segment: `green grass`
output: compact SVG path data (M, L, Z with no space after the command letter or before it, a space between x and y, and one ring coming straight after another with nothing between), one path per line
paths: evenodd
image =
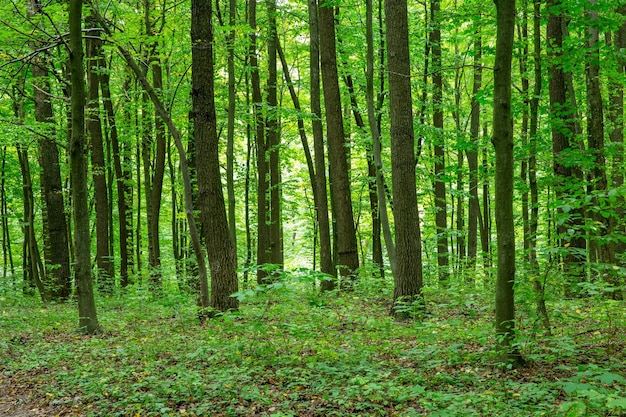
M462 288L426 291L428 315L421 321L397 322L388 316L390 287L365 283L352 292L320 295L307 284L287 276L285 285L244 295L240 313L223 316L199 326L192 297L173 293L155 297L146 291L132 290L123 295L98 299L99 318L105 332L95 336L82 336L76 330L77 321L75 303L43 307L37 300L9 294L0 295L0 378L24 390L30 401L75 415L112 416L253 416L343 416L348 415L379 416L597 416L622 415L626 411L625 304L597 299L566 301L549 305L555 333L550 338L538 329L531 302L519 304L520 349L529 361L529 367L521 370L500 369L495 361L491 295Z

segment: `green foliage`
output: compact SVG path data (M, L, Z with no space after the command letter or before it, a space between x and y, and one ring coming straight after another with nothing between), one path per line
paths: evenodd
M194 298L167 290L158 297L138 287L130 287L126 293L99 300L99 308L104 334L84 337L75 331L74 307L70 304L42 306L13 292L0 296L0 378L17 387L34 387L33 398L54 410L84 415L151 416L337 415L464 416L618 415L624 411L624 333L623 305L577 300L554 304L553 319L560 333L549 339L522 328L521 352L533 362L529 369L503 373L497 369L491 320L491 301L488 295L459 286L448 292L426 287L427 313L420 322L395 322L389 315L390 285L369 277L351 293L320 294L312 285L324 277L307 270L281 271L275 283L241 290L242 312L223 315L198 326ZM522 316L520 327L533 325Z

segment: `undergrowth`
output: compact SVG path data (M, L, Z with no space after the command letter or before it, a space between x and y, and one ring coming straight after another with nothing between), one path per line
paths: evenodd
M530 364L526 369L510 370L498 368L494 351L493 306L490 295L463 288L425 290L426 308L420 320L395 322L389 315L390 287L366 281L352 292L320 294L310 283L287 276L277 286L248 288L237 294L242 300L241 311L224 315L199 326L193 297L172 292L156 296L138 288L98 301L100 319L104 332L95 336L83 336L76 332L76 310L73 303L43 306L32 299L10 294L0 295L0 377L30 400L64 415L109 416L423 416L609 416L626 414L625 304L596 298L551 302L552 337L541 330L530 303L518 307L519 348Z

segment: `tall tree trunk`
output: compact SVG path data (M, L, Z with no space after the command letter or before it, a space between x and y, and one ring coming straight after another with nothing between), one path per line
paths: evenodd
M385 8L387 31L386 35L388 55L389 89L391 133L392 168L392 179L394 198L394 215L396 234L396 271L394 271L394 306L391 313L397 317L407 316L407 308L422 298L422 268L420 228L416 189L414 140L410 72L410 61L407 4L406 0L385 0Z
M470 270L468 275L468 279L472 279L472 271L476 264L478 241L478 226L480 215L480 206L478 190L479 185L478 176L478 151L480 144L480 103L478 99L478 95L482 87L482 39L480 27L478 27L475 34L473 64L473 80L470 123L470 136L473 143L466 150L469 172L469 192L468 223L467 254Z
M192 97L194 120L194 139L196 146L196 156L199 194L198 198L211 272L211 306L214 310L222 312L238 308L238 299L230 296L238 290L238 281L236 272L237 260L234 246L230 236L220 174L218 137L216 129L216 121L214 97L213 27L212 18L212 2L205 0L192 0L192 28L191 32L192 52Z
M534 86L530 106L529 154L528 165L528 177L530 196L529 237L528 244L528 260L533 278L533 284L537 299L537 314L541 319L545 330L550 334L551 326L545 300L545 282L538 278L537 243L539 208L539 196L537 180L537 158L539 110L539 101L542 89L542 42L541 19L541 0L533 0L533 24Z
M148 252L150 272L150 284L157 290L162 286L161 259L161 252L159 232L159 224L162 193L165 165L166 152L165 124L162 118L155 111L154 128L155 147L153 151L151 142L152 134L145 130L143 159L144 163L144 180L146 192L146 203L148 230ZM150 68L152 72L152 84L157 93L163 97L163 79L160 59L155 52L158 46L156 42L150 46L151 50L147 59L151 63ZM151 0L144 0L144 16L146 35L150 37L155 36L151 14L152 9ZM144 123L150 124L149 118L144 117ZM164 19L163 13L159 18Z
M435 213L436 229L437 233L438 275L440 283L445 285L449 277L449 257L448 248L447 215L446 187L443 177L445 172L444 129L443 98L443 90L441 37L440 22L440 0L431 0L431 20L433 29L430 36L430 42L432 53L433 108L433 125L437 132L438 137L434 140L434 179Z
M7 155L6 146L2 148L2 159L0 171L0 216L2 232L3 269L2 274L3 278L7 278L7 272L10 271L12 276L15 276L15 272L12 254L11 245L10 230L8 222L8 208L6 190L6 157Z
M622 81L626 67L626 58L618 53L626 49L626 3L618 8L617 12L625 19L619 29L615 32L613 49L616 53L615 62L615 72L609 76L609 118L612 128L609 134L614 151L612 162L611 188L618 189L624 185L624 85ZM624 204L625 200L622 195L618 195L614 216L611 222L611 232L623 236L626 232L624 222ZM619 239L612 244L612 252L616 254L625 253L626 243ZM623 292L613 294L615 298L623 298ZM619 261L619 265L623 265L623 261Z
M128 157L122 153L127 150L127 144L120 145L112 99L110 89L110 77L108 71L105 70L100 73L100 85L102 93L103 104L110 132L110 139L112 148L117 196L117 202L119 229L120 271L120 284L123 289L129 284L129 269L132 269L132 211L129 207L132 205L131 174L126 164L122 164L122 158ZM103 56L100 60L100 68L106 68L106 62Z
M262 97L260 85L260 78L258 66L257 43L256 2L250 0L248 15L251 29L250 34L249 59L251 71L252 98L254 113L256 151L257 155L257 263L258 267L257 274L257 281L260 285L268 279L267 269L262 266L270 262L269 214L267 196L269 185L268 179L269 165L266 159L266 140L265 135L266 131Z
M342 284L346 289L350 289L355 279L359 264L358 251L352 204L349 172L348 153L346 146L338 78L335 33L334 6L321 4L319 8L319 29L321 68L327 131L331 185L331 197L333 201L333 216L336 220L337 230L337 266L343 278Z
M74 229L74 251L75 249L74 270L78 302L79 326L82 332L90 334L98 332L100 328L97 317L93 287L93 278L91 268L91 243L89 225L88 196L87 187L87 170L85 128L85 85L83 61L82 28L82 0L69 0L69 49L72 93L71 98L71 136L68 149L72 182L72 194Z
M576 131L575 120L575 109L571 108L571 102L568 98L566 88L566 75L563 68L563 37L564 19L560 11L561 0L548 0L547 7L549 12L547 30L547 35L549 47L548 54L551 59L549 70L549 90L552 119L553 163L556 180L555 189L556 198L561 201L580 186L581 175L579 169L571 167L564 159L569 151L573 149L570 140ZM580 229L583 218L582 209L576 208L567 214L559 207L558 216L567 217L566 221L559 221L558 233L561 247L568 253L564 256L563 266L568 280L566 287L566 295L570 295L576 292L575 286L584 277L585 246L585 240ZM568 236L568 229L574 230L574 236Z
M380 130L376 115L376 110L374 100L374 48L373 25L373 9L372 0L366 0L366 29L367 49L366 94L368 121L372 138L372 145L371 154L372 163L368 163L368 174L370 177L370 183L372 174L370 166L373 164L376 195L377 205L376 203L377 214L383 234L390 264L393 273L396 261L395 254L395 246L392 235L388 217L384 178L383 177L380 135Z
M226 155L227 159L226 170L227 197L228 203L228 213L229 229L232 241L235 247L235 252L237 252L236 202L234 182L234 164L235 160L234 149L235 123L236 111L236 95L235 50L235 43L236 31L235 27L236 21L237 4L236 0L229 0L229 25L231 29L229 32L227 40L228 58L228 95L227 148Z
M511 68L515 27L515 0L497 0L497 32L494 79L493 143L496 155L496 209L497 247L498 262L496 288L496 309L495 316L496 334L503 361L517 367L524 365L524 360L515 346L515 319L514 296L515 266L515 229L513 215L513 185L514 171L513 148L513 121L511 113Z
M112 293L115 285L115 279L114 264L109 249L109 197L107 193L106 172L104 150L104 142L100 115L99 90L99 64L101 56L101 43L99 31L95 31L86 39L87 79L87 131L90 139L89 146L91 150L92 174L93 179L96 219L96 254L97 276L99 289L105 293Z
M381 229L381 223L379 219L379 211L378 204L377 189L375 180L376 176L376 170L373 153L373 149L371 145L366 145L368 173L368 184L370 208L372 219L372 260L382 278L384 275L384 268L382 254ZM343 77L348 90L353 117L358 128L362 133L366 134L366 128L359 107L352 77L348 72ZM343 64L347 67L347 62Z
M320 246L320 268L321 272L330 276L336 276L332 253L329 215L328 210L328 199L325 152L321 105L319 31L317 0L308 0L310 47L310 96L312 119L312 129L314 140L315 187L318 198L316 205L316 215L318 226ZM335 285L335 280L324 280L321 284L322 290L332 290Z
M24 293L30 295L36 287L44 304L49 301L48 291L44 286L45 274L35 234L34 201L33 189L28 152L25 145L18 145L17 150L22 176L23 210L23 218L22 227L24 239L23 250ZM22 114L21 120L23 118L23 110L21 110Z
M268 19L268 69L267 92L266 137L266 157L269 161L269 175L270 179L269 186L269 237L270 263L281 268L284 264L282 215L281 211L282 201L282 191L280 165L280 111L278 107L277 90L277 61L278 39L276 20L276 0L266 0Z
M50 298L54 300L64 300L68 298L71 292L71 277L67 230L63 192L60 169L58 147L54 140L53 111L50 99L50 84L48 79L47 62L43 59L36 59L32 68L34 83L35 120L50 125L50 137L42 138L38 141L41 172L40 182L44 203L45 218L44 223L44 255L46 266L47 285Z
M596 209L593 214L594 223L599 227L598 235L591 238L596 241L600 273L605 280L611 285L617 285L617 281L612 269L615 262L615 254L611 252L613 247L607 239L610 228L610 222L608 217L603 214L599 208L608 203L603 201L608 188L607 176L605 171L606 160L604 152L604 114L600 80L600 45L599 38L597 0L588 0L586 15L588 19L587 36L588 49L586 55L586 65L587 107L588 111L587 124L587 131L589 150L593 157L592 181L593 193L592 203ZM617 289L611 292L614 298L619 298Z

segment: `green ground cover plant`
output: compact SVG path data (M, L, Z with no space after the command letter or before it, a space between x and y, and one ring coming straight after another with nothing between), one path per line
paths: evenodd
M199 325L193 297L170 291L157 296L139 288L98 300L103 332L89 337L76 331L73 303L42 305L33 299L10 292L0 296L0 416L44 415L105 416L450 416L614 416L626 414L625 311L623 302L584 298L550 303L554 334L548 337L539 327L531 305L520 304L519 345L530 366L515 371L499 368L492 329L493 303L488 293L459 287L452 290L426 289L426 306L420 320L398 321L389 316L390 285L363 279L352 293L320 293L296 273L284 275L278 284L240 291L241 312L227 314Z

